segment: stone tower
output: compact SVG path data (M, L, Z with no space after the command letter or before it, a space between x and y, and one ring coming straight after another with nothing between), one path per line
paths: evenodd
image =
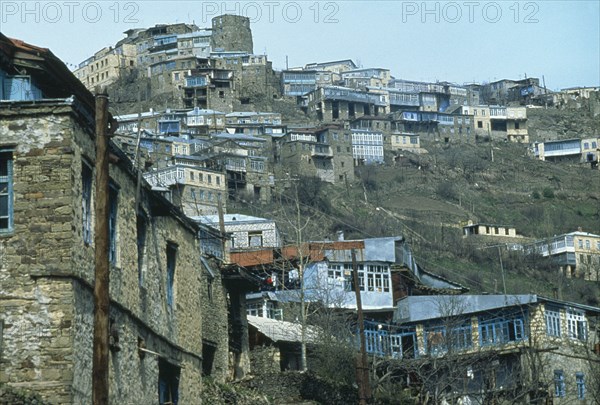
M223 50L224 51L231 51L246 52L253 55L253 46L252 33L250 27L250 21L248 17L233 15L222 15L212 18L212 31L211 44L213 51Z

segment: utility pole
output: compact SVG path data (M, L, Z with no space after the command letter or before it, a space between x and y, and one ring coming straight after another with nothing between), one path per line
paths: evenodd
M371 390L369 381L368 362L366 351L366 340L364 330L364 322L361 299L357 265L356 260L356 254L355 249L352 249L351 253L353 273L353 280L356 297L356 301L358 316L359 331L361 344L360 349L360 356L356 362L356 372L359 395L359 404L364 405L370 402L371 398Z
M502 259L501 248L499 245L498 247L499 261L501 269L502 280L503 284L503 292L505 296L506 294L506 286L504 270Z
M96 158L95 165L96 177L95 234L95 272L94 295L94 322L93 345L92 384L92 401L94 405L108 405L109 389L109 350L108 346L109 338L109 229L108 221L109 207L109 173L108 128L108 97L104 87L97 86L96 90L95 103L95 130Z

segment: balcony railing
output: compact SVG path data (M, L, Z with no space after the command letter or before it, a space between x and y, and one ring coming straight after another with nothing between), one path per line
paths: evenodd
M176 184L185 184L185 172L183 168L177 167L170 167L163 169L159 170L150 172L144 174L144 177L148 183L152 186L162 186L167 187Z

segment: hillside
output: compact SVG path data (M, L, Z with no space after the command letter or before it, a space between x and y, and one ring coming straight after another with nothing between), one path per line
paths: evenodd
M558 164L536 160L528 156L526 146L508 143L450 144L431 143L424 141L423 146L429 153L420 155L404 154L404 158L395 164L357 167L357 182L343 186L334 186L302 178L296 185L302 213L312 218L304 232L306 239L335 238L336 231L344 230L346 238L403 235L410 241L420 264L429 270L463 284L475 292L502 292L503 286L499 250L505 274L506 292L511 293L536 293L596 305L600 304L600 292L598 283L562 278L550 264L539 258L524 258L521 253L507 250L504 242L463 238L460 224L468 221L515 226L522 243L578 230L600 234L600 173L584 165L563 163ZM295 229L289 226L290 211L294 211L295 205L279 202L268 206L249 203L233 205L229 209L278 219L284 233L293 240ZM288 189L282 195L294 201L294 190Z

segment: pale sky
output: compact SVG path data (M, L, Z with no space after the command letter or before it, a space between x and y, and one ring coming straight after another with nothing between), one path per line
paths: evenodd
M123 31L132 28L150 27L160 23L193 22L200 27L210 27L211 18L220 14L240 14L250 18L254 41L254 53L267 54L276 69L286 68L286 55L290 67L301 66L311 62L350 59L363 66L389 68L395 78L426 81L448 81L457 83L494 81L504 78L544 77L548 89L555 90L569 86L600 86L600 1L417 1L221 1L87 1L69 0L24 2L0 0L0 29L5 35L47 48L69 65L76 65L100 49L124 38Z

